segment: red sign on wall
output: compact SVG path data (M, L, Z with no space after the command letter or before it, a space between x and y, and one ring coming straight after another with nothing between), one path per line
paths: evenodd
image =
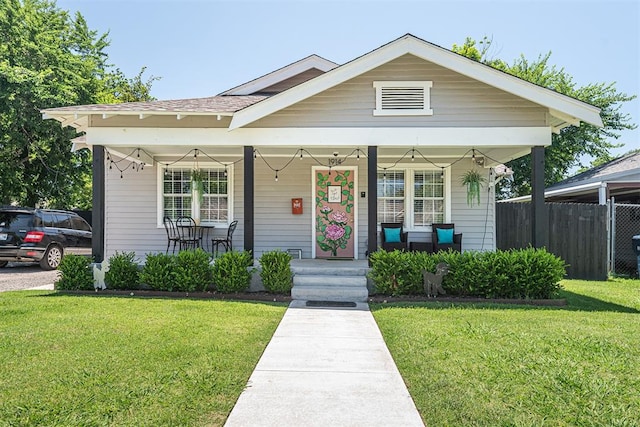
M292 214L303 214L303 199L301 198L292 198L291 200L292 210Z

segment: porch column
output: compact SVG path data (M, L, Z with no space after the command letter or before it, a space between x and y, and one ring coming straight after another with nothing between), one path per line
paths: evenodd
M548 234L548 214L545 207L545 202L544 191L545 187L544 180L544 163L545 149L541 146L532 147L531 154L531 181L532 185L531 214L532 221L531 222L532 238L531 243L534 248L541 248L547 246Z
M368 183L368 230L367 234L368 238L368 246L367 250L369 255L377 250L377 146L368 146L368 162L367 171Z
M98 145L94 145L92 159L92 251L92 255L94 262L99 263L104 260L104 247L105 201L105 151L104 146Z
M244 146L244 251L250 251L252 258L254 257L254 150L253 146Z

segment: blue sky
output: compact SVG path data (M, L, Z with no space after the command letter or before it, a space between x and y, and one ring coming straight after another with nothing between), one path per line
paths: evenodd
M462 44L467 36L480 40L486 35L493 39L492 56L510 62L522 55L531 60L551 50L551 63L567 71L578 85L615 81L617 90L630 94L640 95L640 4L639 0L609 1L570 0L452 1L391 1L387 0L349 1L301 0L297 1L137 0L57 0L58 7L72 12L79 11L86 19L90 28L101 33L109 31L110 46L107 50L110 61L129 76L134 76L144 65L148 74L162 78L153 84L152 95L159 99L174 99L210 96L260 76L312 54L316 54L338 63L344 63L408 33L449 49L455 44ZM640 147L640 129L624 132L619 141L625 144L616 154ZM636 99L625 106L623 112L630 114L634 123L640 123L640 102Z

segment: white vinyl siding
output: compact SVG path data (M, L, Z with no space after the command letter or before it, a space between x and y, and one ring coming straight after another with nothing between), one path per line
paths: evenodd
M425 115L432 115L433 111L430 107L430 90L433 83L430 81L376 81L372 84L375 89L376 95L375 109L373 111L373 115L377 116L396 115L394 116Z
M474 128L479 127L547 127L548 110L532 102L508 93L412 55L407 54L372 70L248 125L251 128L297 127L364 127L368 128L393 127ZM433 116L373 116L372 111L375 107L375 92L372 87L374 81L433 81L433 86L430 91L430 107L435 111Z

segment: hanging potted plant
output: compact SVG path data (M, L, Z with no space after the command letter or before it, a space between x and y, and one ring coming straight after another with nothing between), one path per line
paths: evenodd
M197 195L199 202L202 203L204 191L204 187L203 183L206 177L206 172L199 169L193 169L191 172L191 177L192 189Z
M461 178L461 184L467 187L467 203L469 206L473 206L475 200L479 206L480 204L480 191L482 187L486 180L477 170L473 169L464 173Z

